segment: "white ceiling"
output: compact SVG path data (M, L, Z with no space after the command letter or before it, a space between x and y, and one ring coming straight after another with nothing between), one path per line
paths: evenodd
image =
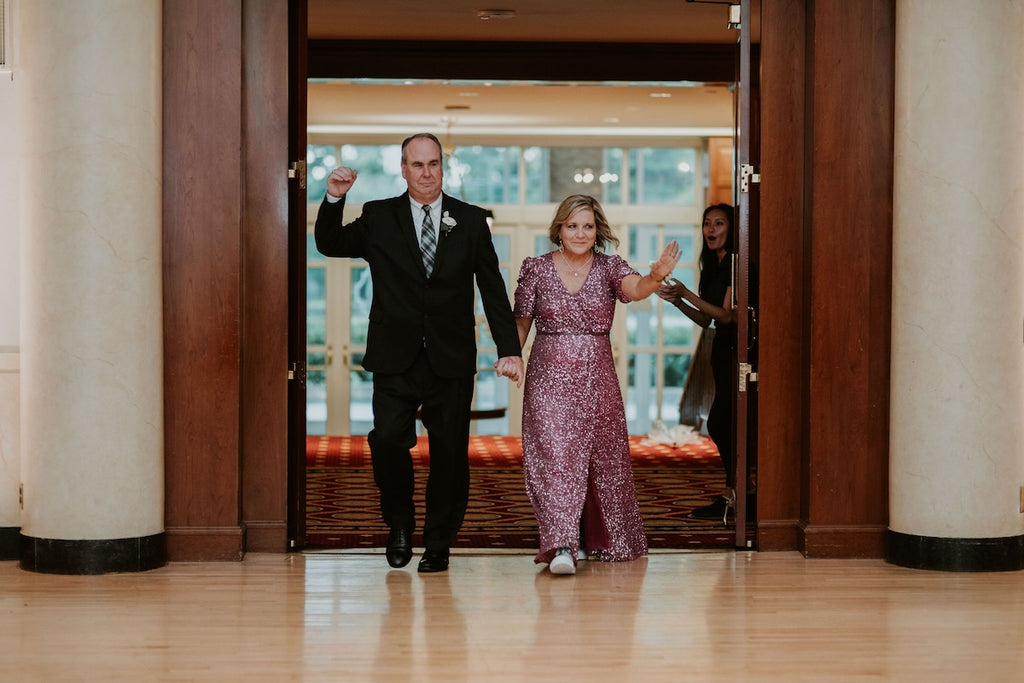
M587 140L640 140L728 134L733 118L733 92L723 84L695 84L495 83L396 80L392 82L318 81L309 84L308 118L311 142L324 135L343 134L348 140L390 142L413 131L425 130L453 138L458 145L482 141L551 138L566 144L585 144ZM399 0L356 1L351 0L309 0L309 39L529 41L680 43L736 43L738 32L727 27L729 11L727 4L662 0L437 0L428 4ZM476 13L490 9L513 11L513 18L480 20ZM758 26L756 1L752 26Z

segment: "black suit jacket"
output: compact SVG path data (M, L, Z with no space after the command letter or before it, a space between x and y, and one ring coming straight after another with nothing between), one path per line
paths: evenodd
M397 373L407 370L424 346L435 373L445 377L467 376L476 373L476 336L474 276L499 357L521 355L517 329L483 209L444 195L441 210L457 222L446 234L441 217L434 217L439 233L433 273L427 278L415 229L408 192L398 197L365 203L361 217L347 224L343 223L344 198L335 204L323 199L315 224L316 248L328 257L359 257L368 261L373 287L364 368L370 372Z

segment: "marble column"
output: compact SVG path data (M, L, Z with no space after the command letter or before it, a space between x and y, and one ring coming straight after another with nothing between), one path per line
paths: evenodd
M20 474L20 303L19 227L20 205L19 195L20 159L18 154L21 126L19 119L18 95L20 83L13 78L13 72L9 67L14 55L8 50L5 54L7 65L0 69L0 561L17 559L19 554L21 515L19 496Z
M903 566L956 571L1014 570L1024 568L1024 299L1024 40L1024 0L899 0L896 18L896 90L892 362L890 448L890 517L887 560Z
M21 449L24 496L20 550L22 567L36 572L84 574L148 569L165 564L163 453L161 243L161 1L157 0L35 0L18 4L17 21L24 155L22 256Z

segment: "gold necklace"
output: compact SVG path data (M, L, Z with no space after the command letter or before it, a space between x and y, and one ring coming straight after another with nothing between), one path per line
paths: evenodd
M585 263L584 263L578 268L574 269L565 256L563 251L559 249L559 254L561 255L562 259L570 273L574 277L580 277L579 271L587 267L593 259L593 252L591 252L590 256Z

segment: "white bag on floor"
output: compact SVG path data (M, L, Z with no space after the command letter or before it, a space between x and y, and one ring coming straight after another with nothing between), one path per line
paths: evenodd
M693 428L687 425L675 425L670 429L660 420L656 420L652 425L651 431L643 443L648 445L651 444L665 444L677 447L699 440L700 436Z

